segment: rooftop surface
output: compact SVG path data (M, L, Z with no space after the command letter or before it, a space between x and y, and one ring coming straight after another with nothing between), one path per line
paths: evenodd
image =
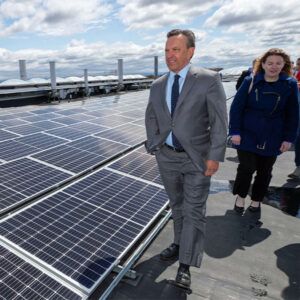
M172 282L175 278L179 262L164 262L159 259L159 253L173 242L172 220L170 220L137 262L133 268L141 277L138 283L128 280L120 282L107 299L114 300L151 300L157 299L166 300L187 299L192 300L209 299L213 300L236 299L244 300L257 299L273 299L300 300L300 219L291 216L276 208L269 205L262 205L262 225L249 230L247 215L240 217L233 212L234 197L228 187L234 178L237 166L236 153L234 149L227 148L225 163L221 164L219 171L214 177L214 185L219 182L219 189L213 189L209 196L207 203L207 229L204 259L200 268L191 268L192 284L190 294L186 291L175 286ZM299 193L300 181L290 181L287 176L294 168L294 153L290 151L278 157L273 173L271 187L294 187ZM294 200L299 202L300 193ZM246 204L250 204L249 197Z
M156 299L258 299L300 299L300 289L299 285L300 267L299 255L300 251L299 226L299 219L289 215L280 210L268 205L263 205L262 212L261 226L250 229L250 220L246 217L240 217L233 213L234 198L231 193L231 185L234 179L237 166L237 159L235 150L227 148L225 163L221 164L218 172L213 178L211 191L207 203L207 234L204 259L200 269L191 268L192 280L191 291L185 291L171 284L176 274L178 262L167 263L159 261L159 253L171 243L173 238L172 225L172 218L165 226L135 264L133 268L138 274L138 280L123 279L113 291L108 298L112 300L135 299L139 300ZM299 195L300 181L287 180L287 175L294 170L294 153L290 151L278 157L275 165L270 188L285 188L295 194L289 201L294 201L295 205L299 205ZM88 299L99 299L101 293L96 290ZM16 120L18 110L8 108L1 112L12 112ZM228 98L231 92L227 92ZM248 199L247 204L251 203Z

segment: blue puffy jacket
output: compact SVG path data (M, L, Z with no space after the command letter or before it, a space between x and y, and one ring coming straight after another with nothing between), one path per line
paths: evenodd
M246 77L243 83L237 92L231 106L230 112L229 135L233 135L237 134L241 135L241 144L238 146L233 145L235 148L252 152L267 156L274 156L280 154L280 147L283 141L294 142L296 135L299 118L298 95L298 86L296 80L281 73L278 81L271 84L266 82L264 78L264 73L259 73L254 78L252 89L248 95L248 91L251 83L252 77Z

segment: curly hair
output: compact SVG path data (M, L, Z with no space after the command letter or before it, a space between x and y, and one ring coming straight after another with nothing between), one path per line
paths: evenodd
M262 67L262 63L265 63L268 57L274 55L281 56L283 59L285 64L281 72L288 76L292 76L292 63L290 57L284 50L276 48L271 48L273 49L270 49L261 56L262 57L257 58L254 68L254 73L255 75L261 72L264 72L264 69Z

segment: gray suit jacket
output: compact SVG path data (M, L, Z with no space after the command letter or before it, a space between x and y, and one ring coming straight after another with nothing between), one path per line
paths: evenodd
M149 100L146 112L145 120L147 136L146 148L149 153L153 153L161 148L170 132L171 129L195 165L202 171L206 170L206 159L217 161L224 161L226 147L227 127L226 96L218 73L204 69L195 67L191 65L182 88L172 120L166 101L166 89L169 73L165 74L154 82L151 88Z

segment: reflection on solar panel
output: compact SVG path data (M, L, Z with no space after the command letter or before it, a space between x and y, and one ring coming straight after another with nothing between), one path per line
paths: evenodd
M46 274L41 271L24 260L0 245L0 299L18 299L29 300L36 299L59 300L78 300L83 298Z
M87 170L96 166L108 159L126 150L127 148L126 146L116 142L109 141L104 139L88 136L88 137L74 141L64 145L59 146L53 149L43 151L33 156L35 158L42 161L46 162L77 174Z
M138 237L145 231L156 217L166 207L168 199L165 192L162 188L107 170L103 169L88 176L57 193L28 207L24 210L20 211L0 222L0 239L13 246L17 245L29 256L59 276L64 278L69 284L77 285L90 294L97 284L103 280Z
M95 135L104 138L114 141L119 142L126 144L130 146L134 146L144 141L146 137L145 129L144 127L132 124L125 124L125 125L104 131Z
M0 213L2 213L23 201L50 189L59 183L61 183L71 177L71 175L62 171L53 168L27 158L23 158L18 160L0 165Z
M156 161L155 156L147 154L145 150L144 146L137 148L137 150L132 152L112 163L108 167L111 169L117 170L124 173L129 174L138 178L142 178L142 179L162 185L162 183Z

